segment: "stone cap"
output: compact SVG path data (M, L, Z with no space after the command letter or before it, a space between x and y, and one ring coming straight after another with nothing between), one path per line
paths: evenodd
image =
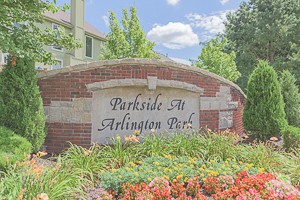
M123 59L105 60L93 62L85 64L81 64L72 66L69 66L62 68L39 73L38 76L41 79L46 79L62 73L75 72L86 71L92 69L100 68L104 68L124 65L125 66L131 65L132 66L143 66L148 67L146 66L157 67L167 67L173 69L177 69L186 71L205 76L210 77L230 86L237 90L246 98L245 94L239 86L232 82L220 76L200 68L195 67L179 63L172 61L168 61L156 59L133 58L126 58L128 59Z
M95 91L110 88L120 87L133 86L148 86L149 91L150 90L156 90L156 86L170 88L174 88L186 90L191 92L198 93L202 94L204 91L204 89L188 83L172 80L160 80L155 77L148 76L147 79L115 79L101 82L97 82L86 85L87 89L90 91Z

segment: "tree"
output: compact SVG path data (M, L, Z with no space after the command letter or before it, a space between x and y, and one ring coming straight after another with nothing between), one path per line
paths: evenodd
M106 37L107 41L103 48L102 55L101 53L100 59L110 59L133 58L159 58L153 50L154 43L147 40L144 32L141 27L139 20L137 16L137 12L136 8L132 7L130 9L130 17L129 17L127 9L123 9L123 18L122 20L123 30L120 28L119 23L114 12L111 11L109 19L110 25L110 31Z
M51 30L49 27L44 30L40 29L39 24L43 23L43 18L42 14L46 11L57 12L60 8L55 6L55 0L51 3L50 0L41 1L43 0L24 0L20 1L10 0L0 1L0 50L3 52L7 52L17 57L22 57L33 58L37 61L48 63L51 59L52 55L44 50L44 45L57 45L69 49L73 49L81 46L80 42L74 40L73 34L66 34L63 29ZM62 8L67 9L67 5Z
M37 83L37 73L34 65L35 63L33 59L23 58L17 58L15 65L9 60L8 64L0 74L0 126L4 126L12 130L17 134L26 138L32 145L34 151L38 150L43 143L46 135L45 130L45 118L42 101Z
M231 81L235 81L240 77L240 73L237 70L237 68L234 60L236 56L233 50L229 54L224 51L224 48L227 43L227 39L225 38L216 37L209 41L208 42L203 48L200 55L198 57L198 61L194 62L193 65L198 67L209 71L219 75Z
M299 89L295 82L296 82L296 78L287 70L286 70L281 73L280 82L283 97L285 105L285 111L286 115L289 125L300 127L300 96Z
M238 10L227 15L227 22L225 22L225 32L224 36L228 39L229 43L228 47L229 51L235 51L236 55L235 61L242 76L237 82L243 88L245 89L249 76L258 62L258 60L266 60L273 66L275 70L279 70L288 69L296 75L298 86L300 83L300 72L299 68L300 62L300 14L299 0L250 0L241 4Z
M277 75L274 69L265 61L260 61L258 65L250 76L247 88L248 93L243 115L243 121L245 129L251 131L260 139L266 139L271 136L278 135L280 134L280 130L288 124L285 118L284 105L283 98L281 94L281 90Z

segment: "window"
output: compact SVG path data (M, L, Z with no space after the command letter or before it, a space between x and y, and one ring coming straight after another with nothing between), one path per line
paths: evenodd
M63 68L63 60L59 59L55 59L55 61L56 63L51 66L52 71L54 69L58 69Z
M54 49L60 51L64 50L61 48L63 47L58 46L54 46L53 44L52 49ZM59 25L55 24L52 24L52 30L55 30L60 28Z
M91 37L86 36L85 44L86 52L86 57L93 58L93 38Z
M19 22L15 22L14 25L14 27L19 28L21 27L21 24Z
M6 53L0 53L0 65L3 64L7 64L8 62L8 55L10 54Z
M25 26L28 26L28 22L14 22L14 27L20 29Z
M3 63L6 64L8 63L8 58L9 54L7 53L3 53Z

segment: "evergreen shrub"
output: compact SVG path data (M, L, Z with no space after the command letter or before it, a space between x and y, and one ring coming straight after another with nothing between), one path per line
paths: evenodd
M299 89L296 83L296 79L293 74L292 74L287 70L286 70L281 73L280 83L282 91L282 93L285 105L285 108L284 108L289 125L300 127L300 96Z
M248 82L247 89L247 98L245 107L243 115L243 121L245 129L252 132L259 139L264 140L272 136L276 136L280 135L280 130L288 124L285 118L284 103L278 78L277 74L273 68L265 61L260 61L258 65L251 75Z
M27 158L27 156L31 153L32 147L32 145L24 138L18 135L17 135L12 131L4 127L0 127L0 170L3 170L8 166L15 163L17 161L21 161Z
M283 138L283 142L284 142L283 146L288 149L295 148L300 148L300 128L292 126L286 126L282 131Z
M26 58L18 58L12 62L9 61L8 65L5 66L0 76L0 125L9 128L17 134L27 139L32 145L34 151L37 151L43 143L46 135L45 128L45 117L39 89L37 83L38 80L36 71L34 65L34 61Z

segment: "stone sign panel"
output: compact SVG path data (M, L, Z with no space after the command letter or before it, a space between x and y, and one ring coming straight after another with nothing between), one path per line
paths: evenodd
M127 135L131 135L136 130L140 131L140 134L147 134L152 131L169 131L173 132L180 129L199 128L200 95L201 94L181 89L157 87L155 90L151 90L147 87L118 87L99 90L93 93L92 108L92 125L93 123L91 141L97 143L103 143L110 142L112 137L118 135L122 136Z

